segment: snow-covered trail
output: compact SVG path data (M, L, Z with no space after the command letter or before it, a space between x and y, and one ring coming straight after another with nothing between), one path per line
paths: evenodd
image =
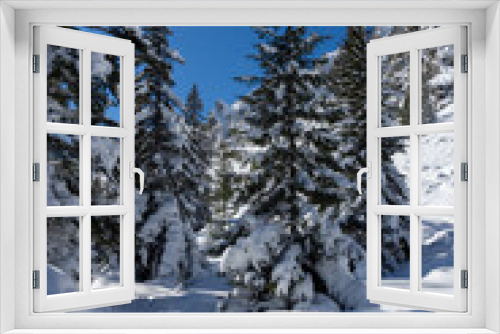
M136 283L136 299L129 304L118 305L109 307L92 309L91 312L192 312L217 312L217 305L219 300L227 296L231 288L226 278L218 275L218 271L220 258L207 258L209 267L186 287L182 289L178 287L166 287L163 285L152 283Z

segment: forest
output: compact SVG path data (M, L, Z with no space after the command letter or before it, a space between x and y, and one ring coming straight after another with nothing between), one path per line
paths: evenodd
M345 36L335 49L318 57L315 50L332 38L307 27L251 27L259 42L245 60L258 65L259 73L243 73L233 79L248 88L246 94L233 101L217 100L214 105L205 105L202 98L203 86L194 83L185 101L176 94L175 68L190 65L170 44L173 33L169 27L69 27L130 40L135 44L136 165L147 174L143 195L135 194L135 243L136 299L130 304L90 310L94 312L261 312L272 311L335 312L391 311L366 300L366 199L356 191L356 172L366 166L366 47L371 40L431 28L427 27L345 27ZM48 292L52 294L74 291L79 276L78 253L78 218L48 219L48 221ZM48 122L78 123L78 60L71 48L51 47L48 51ZM48 205L74 205L79 200L79 140L77 136L48 134L47 138L48 156ZM120 57L96 54L92 62L92 125L119 126L116 110L119 106ZM423 115L431 122L448 120L453 117L453 49L439 48L429 52L423 79L426 93L436 97L432 106L423 106ZM116 204L120 195L120 140L92 138L92 204ZM385 111L380 122L388 126L404 124L409 116L409 60L404 57L388 57L382 64L382 104ZM403 137L390 137L382 141L382 204L407 204L409 200L408 168L409 140ZM119 248L112 222L117 217L92 217L92 278L95 288L112 285L119 281ZM405 278L409 267L409 217L385 216L382 222L382 278ZM431 223L427 231L424 255L438 251L444 255L438 259L429 256L423 270L431 278L453 267L453 229L443 229L444 223L434 231ZM444 182L438 156L452 158L454 152L439 151L425 159L429 182L424 187L429 199ZM436 145L451 138L430 139L425 145Z

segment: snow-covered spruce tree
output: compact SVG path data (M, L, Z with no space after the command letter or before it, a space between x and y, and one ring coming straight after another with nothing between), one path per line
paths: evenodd
M318 262L316 268L327 287L327 294L334 299L340 310L360 309L367 306L364 282L366 268L365 259L366 235L366 204L365 197L359 195L354 187L358 170L366 166L366 45L368 41L364 27L348 27L345 39L338 49L328 55L328 63L319 69L324 77L327 85L328 103L325 122L329 125L330 137L330 146L326 147L324 154L331 154L336 162L332 167L338 173L343 175L347 184L343 198L335 202L330 202L322 220L321 242L323 255Z
M374 32L370 29L352 27L348 29L348 35L344 42L333 55L333 62L318 67L320 72L327 73L326 77L328 100L323 111L324 119L328 125L321 127L316 122L316 129L329 129L329 135L322 138L321 143L330 145L317 145L323 149L326 156L328 152L335 157L335 163L330 165L335 171L344 175L345 188L344 197L321 205L330 209L320 215L323 226L330 226L322 231L335 231L335 233L322 233L318 240L321 255L315 265L321 279L326 285L327 292L335 301L340 310L360 309L368 306L364 291L365 267L364 250L366 246L366 204L364 196L359 196L354 188L356 171L365 166L366 154L366 44L370 38L374 38L413 31L419 28L399 28ZM391 231L385 231L392 239L386 240L387 246L384 255L384 265L388 275L409 259L408 237L408 221L392 216L389 223ZM396 167L392 158L396 153L405 153L405 142L399 139L393 139L388 145L390 149L385 152L387 186L383 193L384 204L398 204L408 200L408 189L400 170ZM397 77L404 74L402 60L392 59L384 70L389 73L388 77ZM404 110L407 106L407 95L397 100L400 105L399 114L405 114ZM391 94L396 95L396 91L385 94L386 104L390 103ZM390 121L394 115L389 115L386 121ZM316 136L323 131L313 131ZM399 246L395 249L391 248L394 244ZM225 268L229 271L233 268Z
M224 126L223 119L225 106L221 101L217 101L213 110L211 111L208 123L210 132L211 141L213 145L210 160L210 168L208 174L210 178L209 185L209 200L212 218L208 228L207 251L211 254L218 254L222 252L226 245L226 241L224 238L224 233L227 226L227 220L230 215L228 207L231 196L229 164L224 133Z
M193 85L192 89L188 95L184 109L185 121L187 125L185 130L188 134L188 138L190 148L184 152L185 159L191 170L189 174L189 183L192 188L188 189L190 195L185 200L190 202L191 213L189 215L192 219L192 227L197 231L204 227L210 221L211 217L208 199L209 191L208 187L210 179L208 174L210 158L213 152L212 142L210 142L211 134L206 125L203 104L197 85Z
M242 234L244 229L244 224L240 224L238 220L239 208L235 202L235 196L241 184L242 177L239 173L243 160L244 160L239 149L239 139L243 130L238 129L234 121L234 111L232 107L227 105L221 101L216 101L215 106L209 116L207 124L213 146L210 161L210 168L208 174L210 177L210 187L209 197L212 219L208 227L208 237L206 249L211 255L221 255L228 245L234 244L236 238Z
M335 171L336 162L333 154L324 154L329 150L333 150L333 135L325 125L328 103L324 78L316 69L321 60L314 57L315 48L326 38L309 32L305 27L261 27L254 30L260 40L256 54L250 56L260 64L263 75L239 78L257 84L256 88L241 100L249 107L245 119L251 129L249 136L254 145L265 148L247 185L240 193L239 200L248 206L248 216L256 217L251 223L250 237L239 239L235 246L228 249L224 255L223 269L238 287L235 293L221 309L239 308L255 311L271 309L293 309L300 304L312 302L316 292L327 293L327 287L316 270L323 248L318 237L321 227L318 219L308 219L309 213L343 200L351 185L345 177Z
M453 79L454 63L454 49L452 45L435 48L431 48L422 50L422 97L422 123L427 124L441 122L453 122L453 117L454 83Z
M356 172L361 168L366 166L366 44L372 39L420 30L420 27L394 27L380 28L348 27L345 42L336 50L333 60L333 65L328 68L327 74L329 89L332 95L332 111L330 121L334 126L334 132L340 136L339 148L334 153L341 165L339 170L354 183L356 179ZM328 282L329 292L343 310L363 308L367 306L364 284L366 265L363 253L355 252L341 256L342 252L333 246L318 267L322 277ZM404 76L409 74L407 70L409 65L403 57L391 57L382 63L385 81L382 103L384 105L383 124L392 125L396 122L407 122L409 117L409 103L408 92L402 95L401 83ZM394 163L393 158L396 154L406 154L406 141L400 137L384 139L384 149L382 153L384 185L382 189L382 200L384 204L401 204L409 201L409 189L401 168ZM346 199L332 215L330 224L357 244L364 251L366 247L366 197L350 190ZM384 225L383 269L388 276L409 260L409 220L403 217L387 216Z
M79 108L80 104L79 97L79 65L80 63L78 50L57 46L49 45L47 49L47 122L54 122L79 124Z
M187 97L185 105L184 112L186 123L192 126L199 126L204 120L204 116L203 111L204 107L201 98L199 90L197 85L194 83Z
M239 215L239 206L235 199L237 193L241 188L242 174L248 168L242 149L244 145L243 141L245 137L246 133L237 104L228 105L221 101L217 101L214 111L219 121L218 133L217 148L214 153L216 158L214 162L214 166L218 172L219 184L218 191L222 207L220 211L224 219L235 218Z
M192 129L174 108L184 109L184 103L171 91L174 84L172 74L173 64L185 62L178 52L169 48L169 37L173 33L166 27L86 27L87 30L96 31L112 36L131 40L135 44L136 58L136 165L147 174L143 195L136 195L136 280L141 281L165 279L184 282L194 276L200 265L200 259L194 237L193 228L200 220L197 209L199 205L195 201L200 201L199 196L192 196L200 187L197 177L203 173L199 170L204 163L192 163L198 159L196 146L192 143L193 133ZM118 80L119 75L111 75L108 82L103 82L104 89L117 83L112 80ZM103 118L99 122L106 124L110 122L106 114L95 116Z
M222 125L216 114L217 102L215 109L210 111L206 124L206 128L211 146L208 175L209 177L209 200L212 219L218 219L223 216L224 208L224 202L221 195L222 182L220 168L221 170L221 151Z
M221 126L219 121L215 115L215 110L211 110L204 125L208 138L207 146L210 145L207 174L208 180L208 194L207 199L209 204L211 219L205 227L206 229L206 241L203 246L203 250L212 255L219 247L215 244L220 244L220 240L216 240L220 230L222 230L223 202L220 195L222 187L221 186L222 182L220 172L220 150Z

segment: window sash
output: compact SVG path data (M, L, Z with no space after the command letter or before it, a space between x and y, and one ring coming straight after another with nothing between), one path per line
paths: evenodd
M33 270L40 270L40 289L34 289L34 312L72 311L128 302L134 297L134 183L130 176L130 162L134 162L134 85L135 81L134 66L134 45L129 41L61 28L39 26L34 29L34 54L40 54L40 73L33 74L34 86L34 142L33 159L40 164L40 181L33 184L34 198L34 257ZM80 217L79 240L80 255L79 259L80 291L47 296L47 217ZM80 124L51 123L47 121L47 45L55 45L80 50L79 92ZM79 206L47 206L47 134L68 134L80 136L79 172L80 176ZM91 51L120 56L120 91L120 127L116 128L91 125ZM120 215L120 286L106 289L91 290L91 216ZM118 205L91 205L91 140L93 136L120 138L120 201Z
M467 91L467 75L460 73L461 54L467 54L466 43L466 27L451 27L434 29L379 39L369 43L367 61L368 72L367 87L368 91L367 130L367 161L372 165L372 177L367 181L367 296L372 302L428 310L433 310L463 312L467 312L467 289L461 289L460 270L467 270L467 240L466 236L467 224L467 183L460 180L460 163L467 162L467 133L466 129ZM419 291L421 279L420 220L421 216L446 216L454 216L454 296L432 294ZM420 50L454 44L454 123L419 124L421 95ZM436 207L419 205L420 191L420 151L419 134L455 133L454 148L454 207ZM380 127L380 56L403 52L410 52L410 126ZM410 290L400 290L380 286L381 274L381 218L383 214L398 214L410 216ZM399 206L393 205L379 205L381 196L380 137L410 136L410 205Z

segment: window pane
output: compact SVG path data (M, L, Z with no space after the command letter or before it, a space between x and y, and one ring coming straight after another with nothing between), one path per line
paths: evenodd
M91 171L92 183L91 194L92 198L91 205L120 205L120 138L92 137L91 142L91 150L92 162Z
M80 72L79 65L80 67L79 56L80 50L58 46L48 45L47 48L47 121L51 122L79 124L79 108Z
M437 134L423 135L420 137L421 149L421 205L440 206L454 206L454 137L453 133L447 133L445 134Z
M410 205L410 140L408 136L403 137L395 137L381 138L381 205Z
M79 287L80 245L80 240L79 235L80 229L79 227L80 217L56 217L47 219L47 294L49 295L81 291Z
M71 205L75 206L79 205L80 174L79 158L80 152L79 147L80 140L79 136L73 135L47 134L47 206L67 206Z
M454 225L453 218L449 217L421 217L422 250L422 257L421 261L422 269L422 276L421 291L445 294L453 294L454 254Z
M91 259L92 263L91 267L92 273L92 289L99 289L120 286L120 216L93 216L91 219L91 232L92 248Z
M120 126L120 57L96 52L92 52L91 57L91 102L92 114L91 121L92 125L111 126Z
M422 72L422 124L448 122L453 122L454 116L454 45L440 47L421 50Z
M381 286L402 289L410 289L410 218L407 216L381 216L381 280L380 282Z
M381 127L410 125L410 52L402 53L382 56L380 57L381 75Z

